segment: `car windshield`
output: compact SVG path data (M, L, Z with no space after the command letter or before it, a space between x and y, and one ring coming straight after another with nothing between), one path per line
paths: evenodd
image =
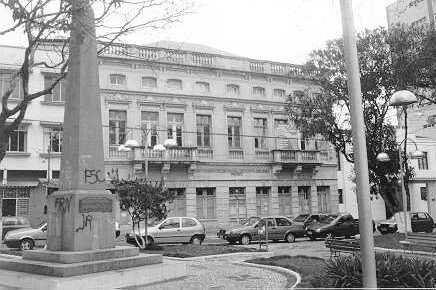
M307 214L303 214L298 216L293 220L296 222L304 222L308 216Z
M330 215L326 216L320 216L319 218L319 222L322 223L330 223L337 218L337 215Z
M259 222L259 218L249 218L244 225L249 226L254 225L258 220Z

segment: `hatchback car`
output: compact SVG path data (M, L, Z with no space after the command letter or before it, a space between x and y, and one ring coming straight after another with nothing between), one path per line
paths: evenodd
M205 227L197 219L190 217L171 217L166 219L154 226L147 227L147 239L150 244L157 243L184 243L201 244L205 238ZM138 245L134 236L139 234L137 230L135 233L131 232L126 234L126 242L133 245ZM145 228L140 228L140 234L145 240Z
M30 250L34 248L34 246L44 246L46 242L47 236L47 223L42 223L36 228L27 227L10 231L6 234L3 242L7 247L12 248L20 248L23 250Z
M253 241L265 239L268 234L268 240L278 241L283 240L291 243L295 241L295 238L304 237L305 231L303 224L294 223L289 219L283 216L274 216L270 217L262 218L252 225L242 226L238 228L232 229L229 233L224 235L224 238L231 244L238 242L244 245L246 245Z
M6 233L12 230L31 227L28 219L24 217L3 217L1 218L2 226L2 231L1 236L2 240L5 237Z

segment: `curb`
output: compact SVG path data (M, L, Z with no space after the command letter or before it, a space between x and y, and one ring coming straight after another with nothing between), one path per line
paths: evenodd
M266 265L254 263L251 263L243 261L241 262L233 262L233 264L237 264L250 267L262 268L267 269L284 274L285 274L285 277L289 275L295 276L296 280L296 281L293 285L289 285L289 278L288 281L288 285L284 288L287 288L294 289L297 285L301 283L301 278L300 274L296 272L289 269L277 266Z
M184 258L167 256L163 256L164 259L176 260L181 261L200 261L211 260L215 258L228 257L234 256L251 254L257 256L253 258L255 258L259 257L259 258L272 256L274 254L271 252L238 252L234 253L219 254L211 255L207 255L194 257ZM242 257L243 260L246 257Z
M431 252L418 251L414 251L398 249L394 249L378 247L374 247L374 248L376 251L387 252L391 252L401 254L407 254L418 255L433 256Z

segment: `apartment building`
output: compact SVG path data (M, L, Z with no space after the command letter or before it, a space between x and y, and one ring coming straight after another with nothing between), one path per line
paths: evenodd
M386 7L387 19L389 28L397 24L403 24L419 26L425 24L430 25L430 17L432 17L434 22L436 18L435 10L436 8L436 0L397 0L397 1Z
M245 217L277 214L295 216L301 213L336 212L338 208L336 157L329 144L321 140L305 139L290 125L283 105L288 95L301 98L303 92L318 93L312 77L304 74L299 66L290 64L244 58L205 46L171 42L159 42L145 46L112 44L99 58L99 69L106 172L117 171L121 178L144 177L155 180L164 179L166 186L176 193L176 199L169 205L171 216L185 215L197 217L210 227L235 222ZM11 150L1 164L4 186L21 185L33 186L36 178L46 177L47 171L54 178L58 177L62 144L63 99L66 93L62 82L53 94L32 102L22 126L11 140ZM2 47L2 70L4 78L17 66L11 60L19 59L20 48ZM41 89L57 72L40 69L32 71L31 88ZM135 140L141 145L128 152L118 150L128 140ZM178 145L162 151L154 150L158 144L164 144L168 138Z

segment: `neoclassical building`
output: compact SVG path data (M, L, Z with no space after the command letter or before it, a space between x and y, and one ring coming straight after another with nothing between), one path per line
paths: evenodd
M210 228L220 224L228 224L248 216L263 216L276 214L295 216L301 213L338 212L336 154L325 141L304 138L290 125L283 105L288 95L301 98L303 92L318 93L312 77L306 74L296 65L240 57L205 46L171 42L159 42L145 46L115 44L107 48L99 58L99 69L106 172L117 171L121 178L137 177L158 180L163 178L167 187L176 193L176 199L170 206L170 215L185 215L198 217ZM53 94L31 104L17 139L24 144L11 145L11 152L1 164L4 187L8 184L8 176L15 176L15 170L31 171L26 178L46 177L49 159L51 176L58 175L62 140L63 99L66 92L62 82ZM33 70L31 85L41 89L57 72L41 69ZM19 56L19 48L1 47L10 58L2 59L2 63L11 62L11 55ZM173 139L176 146L163 151L153 150L156 145L165 143L166 139ZM141 145L128 152L118 150L128 140L135 140ZM4 76L15 66L11 65L2 69Z

